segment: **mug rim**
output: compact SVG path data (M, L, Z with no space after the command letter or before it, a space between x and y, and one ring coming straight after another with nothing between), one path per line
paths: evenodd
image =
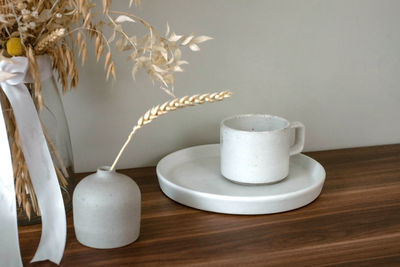
M233 115L225 118L221 121L220 126L221 127L225 127L231 130L240 132L249 133L272 133L281 131L286 129L290 127L290 122L286 119L279 116L268 114L236 114L238 115ZM247 117L256 117L269 118L273 118L278 119L285 122L287 124L283 127L278 129L262 131L253 131L243 130L235 128L233 128L227 125L226 124L227 121L240 118L244 118Z

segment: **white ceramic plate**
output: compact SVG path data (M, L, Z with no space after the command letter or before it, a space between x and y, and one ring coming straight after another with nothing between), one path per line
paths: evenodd
M318 162L311 158L302 154L295 155L290 158L290 167L289 176L282 181L274 184L264 185L242 185L234 183L224 178L220 173L220 148L218 144L191 147L177 151L166 156L157 164L157 174L161 189L167 196L177 202L190 207L213 212L232 214L267 214L288 211L307 205L318 197L322 189L325 178L325 170Z

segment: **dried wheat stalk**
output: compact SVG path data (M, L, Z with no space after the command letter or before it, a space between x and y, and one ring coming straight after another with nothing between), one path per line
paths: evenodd
M41 80L40 76L40 72L35 53L32 47L27 47L26 52L26 57L28 58L29 66L29 71L33 78L34 82L34 91L32 92L37 101L39 108L39 109L43 108L43 100L41 92L42 88Z
M59 28L61 29L57 29L52 32L39 41L37 45L35 46L34 50L38 55L46 51L51 49L57 41L58 42L65 34L65 29L63 28Z
M33 211L36 214L38 214L38 205L35 193L34 192L25 158L22 149L20 141L19 133L17 128L15 118L11 111L7 119L11 129L13 136L11 148L12 154L13 167L15 180L15 187L18 206L22 206L30 220Z
M110 169L110 171L114 170L117 163L125 149L131 140L136 131L141 128L145 125L151 122L160 116L177 109L198 104L202 104L208 102L212 102L221 101L231 96L233 94L229 91L222 91L222 92L207 94L199 95L187 96L180 98L176 98L171 101L168 101L161 105L156 106L149 110L141 117L139 119L137 123L133 128L127 139L124 144L113 163Z
M14 131L12 147L12 154L15 183L16 197L17 195L18 205L23 207L29 219L30 219L33 211L36 215L40 215L40 212L36 196L31 180L28 169L21 146L19 136L18 130L16 127L14 116L12 119L14 126ZM67 179L69 176L64 164L54 144L44 128L45 135L47 143L48 141L50 151L57 156L55 161L54 159L54 166L59 182L61 186L66 187L68 183ZM56 160L60 166L60 167L56 165ZM29 200L28 195L30 198Z
M20 143L19 134L16 125L16 121L9 102L4 94L1 90L0 94L2 105L4 109L3 113L6 124L8 135L12 137L10 140L11 144L11 151L13 167L15 182L15 187L16 195L18 206L22 206L26 213L29 219L31 217L32 211L36 213L38 212L38 207L36 197L34 193L30 178L29 173L22 150ZM30 197L29 199L28 194Z
M15 182L15 188L18 206L21 206L30 220L32 214L40 215L40 211L27 166L20 142L19 134L14 115L9 102L2 91L0 93L1 102L5 112L3 113L7 127L8 135L12 137L10 141L11 143L11 151ZM68 183L67 179L69 175L64 163L48 133L44 126L43 127L44 134L50 150L55 155L54 166L59 182L61 186L66 187Z

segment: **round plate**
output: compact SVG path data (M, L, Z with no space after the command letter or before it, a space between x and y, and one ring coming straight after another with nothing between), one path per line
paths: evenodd
M220 173L220 149L219 144L213 144L186 148L170 154L163 158L157 165L157 174L161 189L167 196L177 202L190 207L213 212L232 214L267 214L287 211L307 205L318 197L322 189L326 174L324 168L315 160L302 154L295 155L290 158L290 167L289 176L282 181L274 184L262 185L243 185L234 183L224 178Z

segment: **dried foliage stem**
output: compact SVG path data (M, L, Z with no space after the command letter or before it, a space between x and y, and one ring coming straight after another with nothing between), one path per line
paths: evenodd
M133 136L140 127L136 125L135 125L132 130L124 144L119 152L110 169L110 171L112 171L116 168L115 167L123 153L130 142Z
M133 128L127 139L119 152L110 169L110 171L113 171L121 156L137 130L141 128L145 125L151 122L160 116L177 109L204 103L211 102L221 101L231 96L233 94L229 91L224 91L208 94L187 96L180 98L176 98L161 105L156 106L150 109L141 117L139 119L137 123Z
M138 50L136 44L133 42L131 40L128 35L124 32L123 31L119 31L119 32L132 46L135 50L137 52ZM108 13L106 15L109 20L113 25L114 27L118 27L118 26Z
M43 27L36 39L36 40L34 44L38 44L37 43L40 39L43 34L46 30L46 27ZM53 12L53 11L59 3L60 0L56 0L52 6L50 10L50 13ZM53 22L53 18L51 18L48 22L47 24L51 24L49 23Z
M14 3L13 3L8 0L6 0L6 1L12 12L15 18L17 18L17 15L15 10ZM23 46L24 44L24 36L21 34L20 29L19 31L21 25L20 24L20 20L18 19L16 20L18 27L18 31L21 37L20 36L22 43Z
M68 32L63 35L69 35L76 32L81 31L87 31L96 33L100 36L101 36L107 46L108 51L111 51L111 47L109 42L108 41L106 36L100 31L92 28L84 27L78 27L80 28L75 28L75 29Z

